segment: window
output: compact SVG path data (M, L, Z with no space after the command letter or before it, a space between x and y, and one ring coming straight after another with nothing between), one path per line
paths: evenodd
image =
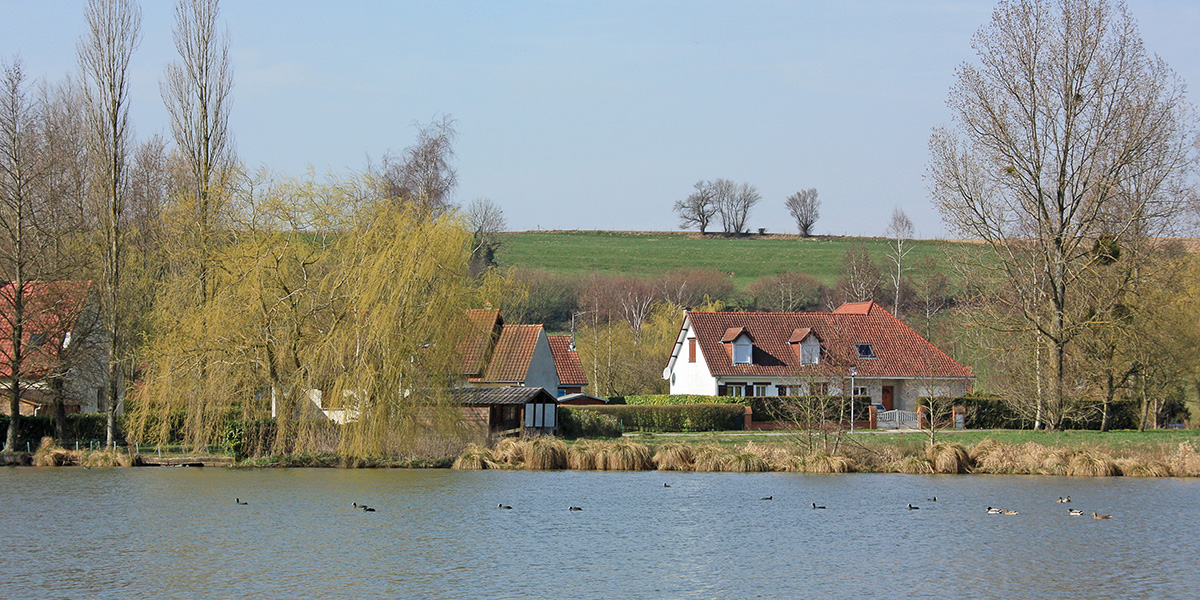
M854 397L865 397L869 396L869 390L865 387L855 387L853 393Z
M867 359L872 359L877 358L872 348L871 344L862 343L858 344L853 344L857 352L858 358Z
M29 343L33 347L41 347L45 343L46 339L46 333L31 333Z
M733 342L733 364L752 364L752 350L753 346L751 341L747 337L743 336Z
M811 336L801 344L801 365L815 365L819 364L820 350L820 342L814 337Z
M752 387L752 397L764 397L768 395L769 384L763 383L755 383Z
M696 338L688 338L689 346L689 355L688 362L692 363L696 362Z

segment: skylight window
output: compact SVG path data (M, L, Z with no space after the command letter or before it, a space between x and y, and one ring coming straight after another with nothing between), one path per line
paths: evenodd
M877 358L871 345L871 344L862 343L860 344L854 344L855 350L856 348L858 358L865 359L872 359Z
M30 335L30 346L35 347L41 347L45 343L46 339L46 333L34 333Z

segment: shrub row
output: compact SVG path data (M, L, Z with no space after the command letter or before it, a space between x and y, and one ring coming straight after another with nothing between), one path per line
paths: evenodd
M560 407L560 421L565 436L572 437L613 437L623 431L680 432L724 431L742 429L744 410L741 404L691 404L687 405L627 405L576 407L570 408ZM596 434L597 429L603 433ZM612 430L615 422L616 430Z
M66 440L85 442L96 440L103 442L106 438L107 418L105 414L90 414L66 414ZM55 433L55 422L53 416L23 416L19 419L17 440L22 452L27 443L32 449L37 447L43 437L53 437ZM124 440L122 415L115 418L116 439ZM0 415L0 432L7 432L11 419L9 415Z

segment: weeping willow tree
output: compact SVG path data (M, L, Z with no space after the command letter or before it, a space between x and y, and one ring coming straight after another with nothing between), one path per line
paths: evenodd
M271 422L274 435L265 452L333 451L352 457L392 455L417 452L431 440L453 440L463 436L458 411L450 404L449 391L460 372L456 344L467 326L464 310L504 296L509 281L491 272L474 279L467 274L471 239L456 214L433 216L399 204L366 202L362 182L333 180L273 183L261 177L244 181L235 197L232 223L209 271L210 297L196 304L195 273L166 282L156 306L156 329L143 382L135 395L130 427L133 438L157 444L179 438L195 448L226 441L247 423ZM325 418L325 414L337 414L338 427Z

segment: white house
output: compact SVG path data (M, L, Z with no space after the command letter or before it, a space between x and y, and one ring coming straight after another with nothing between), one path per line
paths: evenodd
M777 313L687 312L663 375L669 382L671 394L766 396L844 394L853 380L855 396L868 396L885 410L915 410L918 398L960 396L971 391L975 375L874 302L847 303L829 313Z

